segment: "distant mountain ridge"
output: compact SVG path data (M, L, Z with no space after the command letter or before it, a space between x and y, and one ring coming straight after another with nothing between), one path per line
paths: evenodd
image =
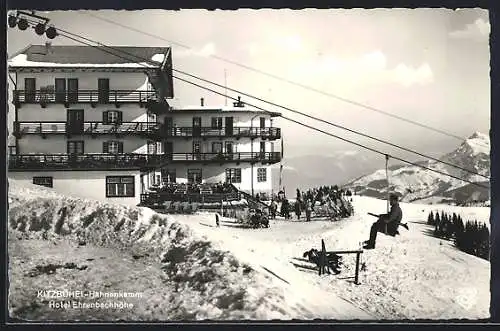
M454 178L412 165L397 165L389 169L390 190L400 193L403 201L414 201L434 198L438 201L447 201L466 202L474 200L485 201L489 199L489 189L480 187ZM481 176L490 177L490 141L488 136L479 132L475 132L453 151L442 156L440 160L480 174L476 175L464 170L432 160L419 162L426 167L476 183L481 183L489 188L489 179ZM346 185L361 195L383 198L387 197L387 183L385 169L379 169L367 175L354 179Z

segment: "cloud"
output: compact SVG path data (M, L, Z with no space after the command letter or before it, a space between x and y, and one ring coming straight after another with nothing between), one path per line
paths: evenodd
M194 48L193 48L181 50L176 50L178 51L173 52L173 56L178 57L188 57L192 56L203 57L208 57L216 54L216 47L214 43L211 42L198 49Z
M430 67L426 62L417 68L413 68L404 64L400 64L390 71L390 76L392 81L397 82L407 87L415 84L424 85L433 82L433 73Z
M464 29L450 32L449 35L451 38L458 39L470 39L480 41L487 40L489 36L490 32L490 23L481 18L477 18L475 22L471 24L467 24Z
M404 86L421 85L432 83L434 77L432 69L428 63L424 63L417 67L410 66L404 63L401 63L392 68L387 67L387 59L383 52L376 50L355 58L344 59L331 56L327 56L320 60L312 60L302 63L295 68L294 74L303 78L312 77L316 79L323 78L340 82L345 85L377 84L382 83L396 83Z

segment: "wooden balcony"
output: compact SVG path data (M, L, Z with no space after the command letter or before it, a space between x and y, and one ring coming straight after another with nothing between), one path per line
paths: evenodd
M168 128L163 125L162 126L154 129L155 130L159 130L158 135L168 138L174 138L178 137L185 138L199 137L204 138L219 138L221 139L226 137L237 138L258 138L272 140L281 139L281 132L280 128L272 127L260 128L262 127L233 127L232 130L224 128L200 127L201 128L187 127L172 127Z
M160 125L155 122L125 122L110 124L104 124L101 122L84 122L80 132L66 122L62 121L45 122L14 122L13 135L19 139L24 135L37 134L43 138L47 138L47 135L77 135L77 134L94 136L99 135L137 135L146 136L153 135L157 132Z
M281 159L281 152L236 152L234 153L177 153L165 154L167 163L199 163L203 164L216 163L222 164L236 162L236 163L245 162L255 163L260 162L264 164L270 164L279 162Z
M163 163L164 155L151 155L130 153L128 154L84 154L80 155L60 154L24 154L10 155L8 160L9 166L9 171L53 171L76 170L106 170L127 169L134 170L138 169L143 170L154 168Z
M58 154L21 154L9 155L9 171L32 171L79 170L103 170L126 169L150 169L174 163L198 163L205 164L216 163L220 164L245 162L269 164L276 163L281 160L281 154L278 152L267 152L263 153L255 152L244 152L240 153L183 153L161 154L137 154L133 153L125 154L84 154L80 155Z
M117 108L122 104L138 104L142 107L145 107L148 101L156 96L156 91L120 90L101 91L97 90L81 90L75 91L57 92L50 90L38 90L34 91L20 90L15 90L13 93L13 101L16 106L20 108L22 104L40 104L43 109L49 104L63 104L67 107L73 104L87 103L94 107L99 104L114 104Z

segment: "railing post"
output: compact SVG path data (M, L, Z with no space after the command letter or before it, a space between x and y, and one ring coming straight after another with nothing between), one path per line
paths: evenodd
M357 252L356 255L356 260L355 277L355 284L358 285L359 285L359 272L360 256L361 252Z

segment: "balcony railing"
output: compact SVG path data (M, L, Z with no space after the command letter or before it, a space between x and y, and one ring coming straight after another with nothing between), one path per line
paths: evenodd
M210 163L208 162L216 163L239 162L252 162L275 163L281 160L281 152L236 152L234 153L177 153L165 154L167 160L171 162L193 162Z
M105 124L93 121L94 122L84 122L80 134L148 134L156 132L159 126L156 122L124 122L113 124ZM39 134L43 135L50 134L75 134L75 129L72 125L62 121L54 121L50 122L14 122L14 134L19 138L26 134Z
M84 154L80 155L62 154L18 154L9 156L9 170L25 171L38 170L88 170L127 169L139 169L155 167L163 162L164 155L156 155L136 154L130 153L128 154Z
M40 103L41 105L57 103L66 104L89 103L93 105L100 104L109 104L113 103L117 104L126 103L133 103L146 104L147 101L156 95L156 91L120 90L101 91L97 90L83 90L59 92L43 90L30 91L26 90L14 90L14 102L19 105L23 103Z
M192 127L173 127L167 128L163 126L157 130L161 130L160 134L166 137L214 137L218 138L227 137L243 137L269 139L277 139L281 138L281 132L280 128L270 127L263 128L259 127L234 127L231 129L222 128L202 127L198 128Z
M23 154L9 155L9 170L85 170L100 169L104 170L109 169L133 169L154 168L173 163L218 163L241 162L251 162L274 163L279 162L282 155L278 152L267 152L263 153L255 152L242 152L240 153L178 153L156 154L137 154L133 153L123 154L84 154L80 155L72 154Z
M166 201L194 202L201 203L219 203L222 201L238 201L242 198L239 192L223 193L210 193L206 194L198 193L189 193L185 194L179 193L157 192L159 193L144 193L140 195L141 204L146 205L155 205L160 204Z
M198 131L192 127L187 127L167 128L162 124L154 122L125 122L114 124L104 124L101 122L91 121L89 122L84 122L81 130L81 134L141 134L153 135L162 138L169 138L182 137L186 138L197 137L211 138L240 137L259 138L272 140L281 138L281 132L280 128L270 127L266 128L246 127L233 127L232 132L226 132L225 128L219 129L215 129L208 127L203 127ZM14 134L19 138L26 134L66 134L68 133L75 134L75 128L62 121L38 122L14 122ZM71 127L69 133L67 127Z

